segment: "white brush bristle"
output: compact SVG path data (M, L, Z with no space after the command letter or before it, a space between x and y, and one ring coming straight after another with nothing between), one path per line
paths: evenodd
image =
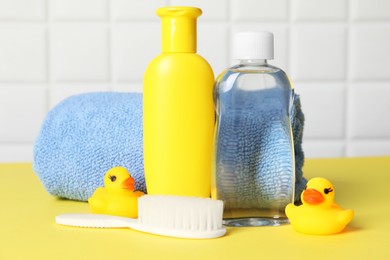
M223 202L219 200L215 200L207 198L189 197L157 195L146 195L139 198L138 203L138 221L140 224L162 228L191 231L210 231L220 229L222 228L223 208Z

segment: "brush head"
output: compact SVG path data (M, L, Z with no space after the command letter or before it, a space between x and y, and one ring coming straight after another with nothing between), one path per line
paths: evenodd
M143 229L141 231L170 236L186 238L212 238L221 236L226 233L226 228L222 225L223 215L223 202L220 200L216 200L208 198L189 197L179 196L153 195L146 195L139 198L138 205L138 225ZM140 230L138 227L134 229Z

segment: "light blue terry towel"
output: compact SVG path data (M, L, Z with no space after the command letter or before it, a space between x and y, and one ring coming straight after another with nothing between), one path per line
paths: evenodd
M56 106L47 114L35 143L33 168L47 191L54 196L76 200L85 201L91 196L97 187L103 186L103 178L107 170L116 166L123 166L127 168L136 181L136 189L146 192L144 176L143 155L142 106L142 94L132 93L99 92L101 93L88 93L69 97ZM299 98L297 95L294 100L294 107L292 115L292 123L295 147L296 175L296 198L299 199L299 195L307 183L302 174L302 168L304 160L304 156L301 145L304 118L301 110Z
M271 88L253 91L240 90L233 94L229 92L219 93L220 110L216 150L216 191L218 199L225 200L225 209L279 209L284 211L285 206L290 203L295 191L295 186L292 182L294 177L294 155L292 139L290 128L291 125L289 115L290 102L286 102L289 97L282 88ZM299 155L302 151L301 147L297 147ZM297 98L296 96L295 113L297 112Z
M85 201L91 196L96 188L102 186L105 172L114 166L125 166L136 181L136 188L145 192L143 160L142 113L142 95L134 93L109 93L90 93L73 96L64 100L50 111L44 121L34 147L34 160L33 164L34 170L49 193L55 196L71 199Z

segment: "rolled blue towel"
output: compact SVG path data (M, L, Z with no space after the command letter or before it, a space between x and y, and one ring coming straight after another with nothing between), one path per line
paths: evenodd
M143 162L142 95L134 93L109 93L90 93L73 96L64 100L50 111L44 121L34 147L34 156L33 167L47 191L54 196L83 201L87 200L93 193L96 188L102 186L105 172L114 166L125 166L136 181L135 188L145 192L145 186Z
M107 170L116 166L123 166L127 168L136 182L136 189L146 192L143 162L142 100L142 94L132 93L99 92L101 93L89 93L73 96L66 99L53 108L46 116L34 146L34 155L33 168L47 191L54 196L76 200L85 201L91 196L97 187L103 186L103 179ZM294 110L292 122L296 153L296 193L300 194L306 183L302 175L302 169L304 158L301 146L303 125L304 118L300 106L298 96L294 103Z

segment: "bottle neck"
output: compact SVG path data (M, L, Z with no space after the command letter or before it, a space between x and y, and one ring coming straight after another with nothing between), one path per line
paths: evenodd
M197 49L197 35L196 33L197 29L197 25L196 21L198 16L200 16L202 12L199 8L187 7L165 7L157 10L157 14L161 17L162 23L162 53L172 53L176 52L187 53L196 53Z
M239 62L240 64L245 65L253 66L266 65L268 64L266 59L240 59Z

